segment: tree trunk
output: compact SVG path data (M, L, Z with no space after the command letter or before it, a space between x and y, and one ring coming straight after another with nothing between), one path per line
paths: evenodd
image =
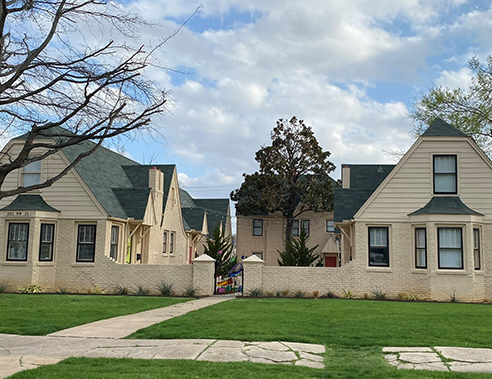
M290 242L292 239L292 230L294 218L294 211L290 211L285 215L287 223L286 222L285 239L286 242Z

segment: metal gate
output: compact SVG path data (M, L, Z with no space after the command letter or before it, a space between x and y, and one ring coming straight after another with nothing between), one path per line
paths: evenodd
M216 268L214 278L215 276L215 283L214 294L223 294L240 293L242 296L243 290L244 276L242 263L236 263L228 272L226 277L220 276L217 273L217 266Z

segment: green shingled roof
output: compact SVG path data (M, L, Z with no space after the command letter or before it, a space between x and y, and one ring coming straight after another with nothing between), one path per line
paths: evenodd
M144 217L151 189L141 187L143 188L114 188L112 189L116 197L124 210L127 217L132 218L136 220L142 220Z
M459 197L453 197L434 197L422 208L414 212L409 214L410 215L440 214L465 215L475 215L482 216L484 215L473 210L464 204Z
M448 136L465 137L468 135L454 127L440 118L438 116L430 125L427 129L421 136Z
M201 231L203 230L204 214L205 210L198 208L182 208L182 215L184 220L186 221L187 227L185 225L185 230L192 230Z
M190 194L186 191L180 188L179 192L180 194L180 198L181 206L185 208L192 208L196 207L196 205L193 199Z
M226 224L229 207L229 199L193 199L196 205L207 212L208 237L211 238L216 227L222 223L224 229Z
M340 222L352 219L357 212L393 169L396 165L349 165L345 164L342 166L350 168L350 188L346 189L340 188L335 188L334 195L334 222Z
M40 211L57 212L61 212L47 204L43 198L39 195L18 195L10 204L0 210L5 211Z

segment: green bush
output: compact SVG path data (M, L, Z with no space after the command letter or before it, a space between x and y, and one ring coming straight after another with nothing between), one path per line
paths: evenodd
M355 299L356 297L352 290L347 290L343 289L342 292L343 290L343 298L350 299Z
M136 292L135 290L135 295L140 296L145 296L149 295L149 289L147 287L140 285L138 285L137 288Z
M33 284L28 285L19 287L18 288L18 293L24 293L22 294L31 293L29 294L36 293L41 293L42 291L41 287L37 285Z
M125 286L121 284L120 284L113 288L113 294L118 295L128 295L129 291L128 287Z
M185 289L185 296L192 297L194 297L196 294L196 289L193 287L189 287Z
M257 297L262 297L264 294L263 290L259 288L252 288L248 293L249 296L259 298Z
M170 296L173 294L173 290L172 289L174 285L171 283L167 283L163 281L161 281L157 286L157 288L160 294L164 296Z

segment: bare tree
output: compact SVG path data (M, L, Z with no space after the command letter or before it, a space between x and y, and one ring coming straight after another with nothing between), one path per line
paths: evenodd
M177 31L165 38L156 46L130 46L129 41L136 41L139 29L148 25L140 16L126 12L120 4L105 0L0 0L0 111L1 133L5 136L26 133L22 149L14 155L5 154L1 157L0 172L0 198L50 186L66 174L82 159L96 150L104 141L139 130L149 130L152 126L152 118L164 112L168 94L143 75L146 67L157 64L153 56L158 48L174 36ZM84 142L88 147L61 172L43 182L34 185L1 191L6 177L12 171L41 160L63 149Z

